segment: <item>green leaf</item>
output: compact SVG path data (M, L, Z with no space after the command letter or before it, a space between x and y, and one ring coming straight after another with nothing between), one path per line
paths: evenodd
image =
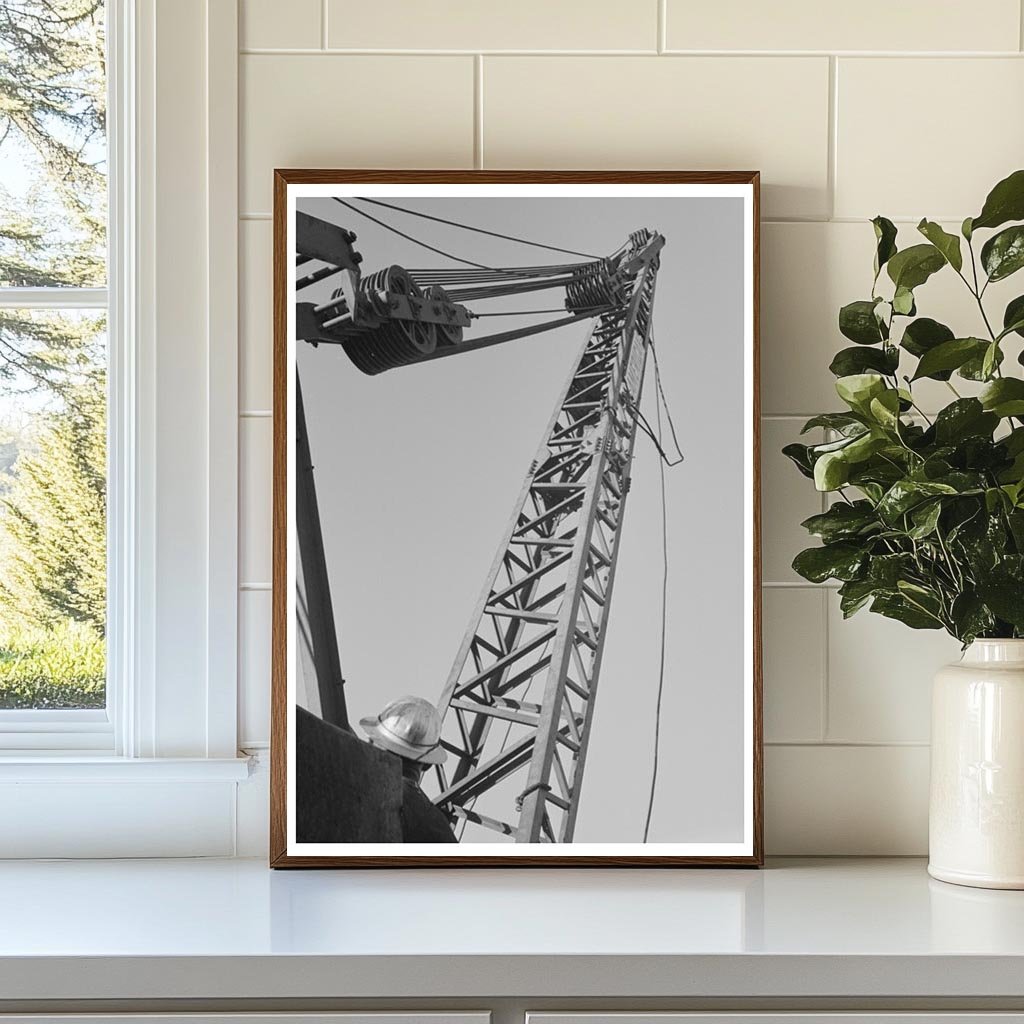
M904 552L889 554L875 555L869 564L868 579L878 587L895 590L899 581L909 571L914 559L911 554Z
M1004 312L1003 320L1004 334L1013 331L1024 338L1024 294L1010 301L1007 306Z
M983 379L987 380L991 378L995 369L1001 361L1001 354L998 342L992 341L986 348L982 361L981 373Z
M926 237L942 255L946 261L958 271L962 270L962 257L959 238L953 234L947 233L938 223L922 219L918 226L918 231Z
M882 268L897 251L895 241L897 234L897 228L892 222L880 215L872 219L876 240L876 250L874 264L874 269L876 280Z
M955 335L948 327L930 318L922 317L907 325L900 343L902 347L913 355L919 357L923 356L926 352L944 342L954 339Z
M813 462L810 456L810 450L808 446L797 443L792 443L787 445L781 450L782 454L791 460L802 474L807 477L813 479L814 473Z
M1024 380L1017 378L1008 377L998 379L992 382L984 389L979 397L984 408L999 417L1018 416L1024 415Z
M1024 267L1024 225L1015 225L1004 230L987 241L981 250L981 262L990 281L998 281L1004 279Z
M844 619L849 618L864 606L870 598L880 592L877 584L869 580L854 580L842 584L838 591L840 598L840 606Z
M813 475L816 489L824 492L836 490L844 485L849 478L850 464L843 456L841 451L826 453L815 461Z
M999 417L994 414L986 412L980 401L975 398L964 398L952 402L937 414L934 421L935 437L940 445L956 444L970 437L981 436L990 437L998 424Z
M860 433L864 428L863 420L849 413L827 413L815 416L808 420L802 428L801 435L815 428L823 428L836 430L844 434L850 432Z
M891 376L897 371L899 363L899 350L894 346L887 345L882 348L852 347L839 350L828 368L837 378L862 373L869 370L874 370Z
M917 481L906 478L897 481L886 491L877 507L877 512L887 524L896 526L900 517L915 507L932 498L944 495L957 493L957 488L949 484L932 481Z
M858 545L847 542L839 542L801 551L793 560L792 567L803 578L813 582L820 583L830 578L841 580L851 580L857 577L866 560L866 555Z
M887 389L882 377L876 374L867 373L852 375L840 378L835 383L836 391L841 399L846 402L857 412L864 414L872 399Z
M875 344L886 339L888 335L884 326L875 315L876 300L858 300L840 308L838 323L840 332L848 339L858 344L865 345Z
M1019 628L1024 629L1024 586L1019 579L1000 573L980 582L977 587L978 595L997 617Z
M972 237L973 231L972 226L973 218L968 217L963 220L961 227L961 233L966 240L970 241Z
M895 313L904 316L912 316L916 313L916 309L913 291L904 286L900 286L896 288L892 302L892 308Z
M818 537L827 544L852 538L879 528L879 524L872 505L867 501L860 500L852 503L836 502L825 512L806 519L801 525L811 534Z
M950 615L956 630L957 638L966 643L994 629L995 623L993 614L974 592L966 591L957 595L952 604Z
M970 221L970 226L967 230L971 232L979 228L995 228L1008 221L1024 219L1024 170L1017 170L994 186L985 200L981 213Z
M910 603L905 597L898 595L879 595L872 601L872 611L889 618L897 620L914 629L939 629L944 628L941 620Z
M924 378L942 379L940 374L957 369L968 360L976 356L983 357L987 344L984 340L973 338L956 338L943 342L927 351L921 357L912 379L916 380Z
M913 526L907 533L911 538L918 541L923 540L935 531L942 509L941 501L935 500L924 503L914 509L910 516Z
M993 351L990 358L992 363L992 370L986 372L985 365L985 360L989 355L990 345L986 345L985 351L972 356L963 363L956 372L962 379L983 382L989 381L996 368L1002 363L1004 356L1003 351L997 345Z
M944 257L932 244L919 244L897 252L888 262L887 271L890 278L896 286L912 290L927 281L930 276L942 268L947 263Z
M887 445L888 441L884 435L866 432L855 439L842 450L844 460L851 466L868 459L876 452ZM895 394L895 392L887 392L887 394ZM873 400L872 405L877 401Z
M869 405L869 410L874 420L884 428L888 430L897 430L899 423L900 397L898 390L890 389L872 399Z

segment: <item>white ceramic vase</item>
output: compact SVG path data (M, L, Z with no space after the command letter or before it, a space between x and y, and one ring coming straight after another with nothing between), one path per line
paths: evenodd
M933 684L929 859L929 873L937 879L958 884L990 888L1024 889L1024 640L975 640L957 662L938 671Z

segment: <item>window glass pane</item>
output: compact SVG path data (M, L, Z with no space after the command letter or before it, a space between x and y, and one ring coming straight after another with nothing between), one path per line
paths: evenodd
M105 318L102 312L0 309L0 709L103 707L105 703L106 559L106 383Z
M106 208L106 64L104 48L104 6L101 0L0 0L0 287L95 286L105 284Z

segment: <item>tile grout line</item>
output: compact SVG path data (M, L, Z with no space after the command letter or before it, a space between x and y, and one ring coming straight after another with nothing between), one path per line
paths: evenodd
M474 136L474 167L481 170L484 165L483 135L484 127L483 116L484 90L484 72L483 63L484 59L482 54L475 54L474 59L474 106L473 110L474 124L473 128Z
M890 741L858 740L833 740L822 742L811 740L766 740L764 746L770 747L811 748L820 750L833 748L848 749L920 749L930 747L930 742L907 740L903 741L895 740Z
M328 27L328 10L329 0L321 0L321 51L326 51L328 47L329 32Z
M719 58L756 58L768 61L782 59L818 59L831 57L886 60L931 59L1006 60L1021 57L1021 50L965 51L901 51L835 50L704 50L663 50L644 48L618 49L555 48L543 49L461 49L447 48L419 49L415 48L329 47L241 47L239 53L245 56L286 55L417 56L470 56L480 54L491 56L520 57L546 56L557 57L587 56L594 57L611 57L632 56L656 58L661 56L684 58L704 57Z
M830 627L828 611L828 604L830 596L828 589L823 588L821 596L822 631L821 644L821 680L820 687L821 701L819 726L821 743L827 742L830 726L830 674L829 670L830 648Z
M761 585L763 589L797 589L820 590L830 591L838 589L841 583L831 580L821 583L815 583L799 579L793 580L763 581Z
M828 67L828 99L827 108L828 126L826 184L828 199L829 221L835 217L836 207L836 191L838 152L838 58L830 55Z
M1020 51L1024 52L1024 0L1021 0L1020 8L1018 12L1019 34L1019 47Z
M656 22L656 31L657 33L656 44L657 51L659 55L664 54L667 48L667 0L656 0L657 5Z
M830 714L830 644L829 589L823 587L821 597L822 630L820 651L821 659L821 688L820 735L823 743L828 741L831 727ZM822 514L828 510L827 492L822 492L820 496L820 506ZM833 437L833 431L825 430L824 435L826 442Z

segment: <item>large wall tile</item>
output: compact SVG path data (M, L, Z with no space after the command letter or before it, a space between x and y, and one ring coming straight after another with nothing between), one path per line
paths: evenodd
M669 49L757 50L906 51L986 50L1009 51L1018 49L1019 7L1017 0L988 0L983 7L959 3L937 3L933 0L905 0L897 5L885 0L863 0L855 4L828 4L826 8L817 0L782 0L769 4L754 4L747 0L702 0L667 0L666 19L667 45Z
M761 428L762 502L762 572L765 583L800 582L801 578L791 568L792 559L799 551L813 543L813 538L799 525L803 520L823 510L822 498L810 480L802 476L790 460L781 454L781 448L797 439L807 443L821 440L821 431L814 431L800 439L800 420L784 419L764 419Z
M272 404L272 255L272 225L270 221L242 221L240 227L239 382L239 406L241 411L269 411Z
M242 584L265 584L271 582L272 466L272 418L266 417L243 417L240 426L240 486L239 577Z
M896 621L864 610L843 621L838 598L831 594L828 604L829 632L828 697L828 739L836 741L871 742L928 742L930 734L930 693L933 675L943 665L959 659L960 643L943 631L913 630Z
M473 166L473 57L333 55L258 55L241 57L241 208L243 213L270 212L272 203L272 173L275 167L381 167L448 168Z
M624 50L655 50L657 45L657 0L634 0L629 4L610 0L519 0L514 4L481 3L477 0L436 0L426 9L420 0L328 0L329 46L336 48L516 50L601 49Z
M239 745L243 748L253 744L266 744L270 739L270 695L271 613L272 595L270 590L240 591L239 600Z
M764 729L766 742L813 742L821 739L825 638L825 601L829 595L821 588L765 588L762 599L763 615Z
M769 223L762 226L762 411L768 415L807 414L841 408L828 367L836 351L852 344L837 331L838 309L846 303L871 296L874 233L868 221L861 223ZM948 325L959 336L985 336L985 326L973 297L951 268L945 268L916 290L918 312ZM914 383L914 395L925 412L936 411L955 397L946 385L932 380ZM990 319L1001 318L1003 306L1021 290L1012 278L991 287L985 299ZM912 224L899 224L898 244L904 248L924 240ZM978 392L978 386L955 377L954 385L963 396ZM1012 357L1020 348L1016 337L1005 346ZM907 357L902 372L909 373L915 361ZM884 295L891 286L884 276L879 286ZM955 231L958 226L946 221L946 230ZM894 337L902 336L903 320Z
M321 45L321 0L288 0L287 4L278 0L241 0L239 12L239 25L240 45L244 48L304 48L319 49Z
M827 211L827 175L828 67L826 58L581 57L497 57L484 59L484 159L487 166L519 168L761 169L765 213L772 216L823 216Z
M1024 59L919 58L896 59L852 58L838 61L838 149L835 204L836 215L866 217L882 212L891 217L961 220L978 212L991 185L1024 163Z
M851 747L813 746L769 746L765 753L765 808L766 850L769 855L922 855L927 853L929 751L927 747Z

